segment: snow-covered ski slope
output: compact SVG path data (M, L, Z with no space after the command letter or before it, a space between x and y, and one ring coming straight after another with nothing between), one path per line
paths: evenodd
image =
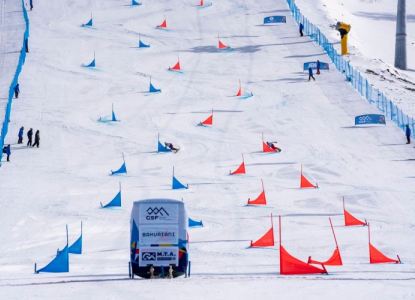
M285 0L215 1L211 7L198 10L196 1L143 1L143 6L131 7L129 1L109 0L92 1L37 1L29 16L31 23L30 54L20 77L21 95L13 107L9 134L5 142L12 144L11 163L3 162L0 171L0 293L6 299L34 298L49 299L123 299L129 297L151 299L168 297L172 299L264 299L277 297L285 299L356 298L372 299L414 297L414 212L414 147L406 145L402 131L391 122L384 126L353 127L355 115L379 112L367 103L331 65L331 71L316 75L316 82L310 82L301 65L308 61L330 62L328 58L308 37L300 37ZM204 221L204 227L190 229L191 277L172 280L128 280L130 214L133 201L154 197L184 199L191 219ZM310 255L316 260L328 260L335 248L328 217L332 218L344 266L327 268L329 275L283 276L279 274L278 215L282 216L282 239L285 250L305 262ZM51 261L66 242L65 225L69 224L69 244L79 237L81 220L84 226L83 255L70 255L70 273L33 275L34 262L40 268ZM346 209L356 217L370 222L372 244L389 257L399 255L404 264L369 264L367 227L344 227L342 196L346 198ZM16 145L18 128L40 130L40 149ZM276 247L255 249L247 247L270 229L270 213L274 215ZM264 182L268 207L246 207L247 198L256 198L262 190L261 178ZM119 181L122 185L122 209L100 209L100 203L108 203L118 191ZM162 143L168 141L181 148L179 153L156 154L158 132ZM282 153L263 155L261 133L269 141L277 141ZM287 24L262 26L263 18L272 15L287 15ZM305 177L321 188L299 190L301 163ZM171 190L173 165L176 178L189 186L188 190ZM109 176L122 165L122 153L125 157L128 174L124 176ZM229 176L242 162L243 152L247 175ZM110 117L112 102L118 122L97 122L100 117ZM147 94L150 76L155 87L163 89L161 94ZM196 126L210 115L213 107L213 127ZM240 78L243 93L255 95L246 99L231 97L238 92ZM232 46L232 51L218 51L218 33L223 44ZM168 71L177 61L179 55L182 73ZM96 69L81 68L92 61L94 50L96 54ZM93 12L93 28L81 28ZM155 29L164 19L166 14L168 30ZM151 48L137 49L139 36Z

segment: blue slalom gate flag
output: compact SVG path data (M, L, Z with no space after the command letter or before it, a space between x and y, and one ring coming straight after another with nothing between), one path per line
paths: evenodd
M373 114L369 114L367 115L363 115L355 117L355 125L370 124L379 124L386 125L386 119L384 115Z
M310 67L314 70L318 69L317 68L317 62L308 62L304 63L304 71L308 70L309 66ZM329 65L328 63L320 62L320 70L329 70Z
M286 23L286 17L284 16L272 16L264 18L264 24L273 23Z

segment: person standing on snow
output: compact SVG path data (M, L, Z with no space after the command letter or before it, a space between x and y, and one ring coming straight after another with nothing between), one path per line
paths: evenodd
M33 6L33 0L30 0L30 9L32 12Z
M16 98L18 98L19 92L20 94L19 84L17 83L18 84L14 87L15 97Z
M319 75L320 73L320 65L321 67L319 60L317 60L317 70L316 74Z
M303 31L304 27L302 23L300 23L299 27L299 31L302 38L303 35Z
M313 72L311 67L310 66L308 70L309 72L309 79L308 80L309 82L312 77L315 82L315 78L313 76Z
M31 127L27 134L28 140L27 146L32 146L32 141L33 131Z
M9 163L10 159L9 161L9 157L11 154L10 145L6 146L5 146L3 150L4 154L5 152L7 156L7 160Z
M36 147L39 148L40 136L39 130L37 130L35 136L35 142L32 147L38 146Z
M18 140L18 144L22 144L23 142L24 127L21 127L19 131L18 136L19 137Z
M407 126L406 124L406 131L407 143L405 144L410 144L410 139L411 131L408 124Z

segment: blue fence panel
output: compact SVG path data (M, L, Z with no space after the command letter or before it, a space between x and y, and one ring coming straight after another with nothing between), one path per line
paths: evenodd
M8 102L6 108L5 118L2 127L0 135L0 149L2 151L4 144L4 140L7 134L8 130L8 125L10 117L11 110L14 93L14 88L18 82L18 78L22 69L23 64L25 63L26 53L25 42L27 38L28 40L29 34L29 21L26 10L24 5L24 1L22 0L22 4L24 17L26 25L26 28L23 36L22 47L20 54L19 61L16 71L9 89L9 93ZM3 154L0 150L0 161L1 161Z
M329 42L327 38L320 30L320 29L303 16L295 3L295 0L286 0L294 18L298 25L302 21L304 28L304 32L319 45L325 50L335 66L350 82L353 87L372 104L373 104L395 123L404 130L405 130L407 123L412 129L411 135L415 138L415 128L414 119L405 114L382 93L378 90L373 88L367 80L368 79L362 77L361 73L352 67L349 62L336 52L333 45Z

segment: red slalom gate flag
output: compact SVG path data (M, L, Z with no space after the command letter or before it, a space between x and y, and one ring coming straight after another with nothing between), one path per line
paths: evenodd
M344 196L343 199L343 206L344 210L345 226L354 226L358 225L363 226L367 225L366 219L364 223L363 222L359 220L354 217L349 213L345 210L345 205Z
M322 269L318 268L300 260L294 257L288 253L282 245L281 238L281 216L279 216L279 226L280 248L280 275L291 275L314 274L328 274L326 269L322 264Z
M321 262L312 260L311 257L310 255L307 263L312 264L328 265L333 266L342 266L342 261L336 238L332 224L331 219L330 217L329 219L330 223L336 246L336 248L332 256L325 262Z
M242 155L243 161L241 165L240 165L236 171L232 172L230 170L230 175L241 174L245 174L245 169L244 160L243 153Z
M157 26L157 28L167 28L166 19L165 15L164 17L164 20L162 24Z
M302 164L301 166L301 175L300 188L318 188L318 187L317 183L316 185L311 184L302 173Z
M234 96L237 97L238 97L242 95L241 92L241 83L239 79L239 88L238 93Z
M271 222L272 226L270 230L263 236L258 240L259 241L253 242L251 240L251 247L265 247L274 246L275 244L274 238L273 223L273 218L271 213Z
M262 138L263 148L263 152L266 153L275 152L279 151L277 149L273 149L267 145L264 141L264 136L262 132Z
M219 37L219 33L218 35L218 39L219 49L226 49L230 47L225 45L220 41Z
M248 205L266 205L266 200L264 186L262 179L261 180L263 189L261 193L256 199L251 201L249 197L248 201Z
M209 117L204 121L199 124L200 125L212 125L213 123L213 108L212 111L212 115Z
M370 227L368 223L369 244L370 264L383 263L397 263L395 264L401 263L399 256L397 255L398 260L393 259L389 258L382 253L373 246L370 241Z
M172 68L169 67L169 70L175 70L180 71L181 70L180 66L179 55L178 57L178 61L174 67Z

